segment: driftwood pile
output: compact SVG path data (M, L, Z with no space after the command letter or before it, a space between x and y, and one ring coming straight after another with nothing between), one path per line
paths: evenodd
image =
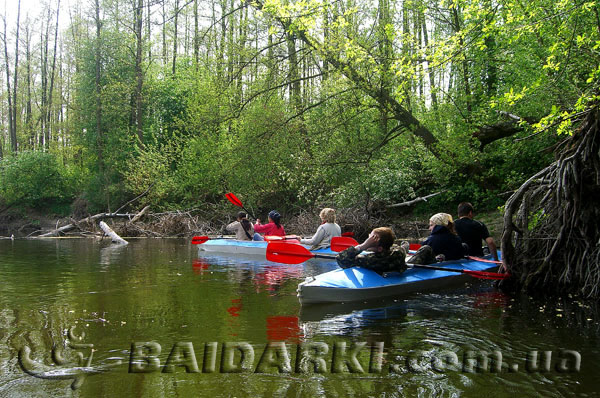
M105 236L109 236L114 242L118 242L121 237L162 237L187 236L193 233L200 232L206 234L215 232L216 228L209 222L199 220L202 216L196 211L178 211L159 213L150 213L148 205L138 212L134 213L101 213L89 216L79 220L72 219L65 225L57 225L54 229L45 231L37 231L29 236L45 238L50 237Z

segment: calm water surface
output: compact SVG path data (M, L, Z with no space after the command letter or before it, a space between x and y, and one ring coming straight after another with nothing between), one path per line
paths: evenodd
M420 294L379 302L301 307L295 297L297 284L307 277L335 268L325 263L283 265L247 258L201 254L185 239L141 239L121 248L89 239L0 240L0 397L63 396L102 397L130 396L149 397L172 396L250 397L261 396L306 397L333 396L438 397L599 397L600 352L598 307L590 303L564 299L545 302L525 296L513 297L494 290L491 282L478 281L441 292Z

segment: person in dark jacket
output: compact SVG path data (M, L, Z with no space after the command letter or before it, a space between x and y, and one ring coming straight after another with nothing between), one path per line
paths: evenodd
M363 243L349 248L339 253L336 258L338 265L342 268L348 268L356 266L370 269L380 274L386 272L395 271L402 272L406 270L405 258L408 247L394 245L395 236L392 230L387 227L381 227L373 229L369 236ZM362 251L368 251L370 252L360 256Z
M456 233L454 229L453 220L451 215L446 213L437 213L430 218L429 223L430 236L423 242L421 247L414 256L407 260L408 263L421 264L430 264L436 261L457 260L463 258L467 253L467 249L460 238Z

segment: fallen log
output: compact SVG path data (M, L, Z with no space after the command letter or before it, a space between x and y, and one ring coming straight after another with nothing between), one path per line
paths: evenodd
M122 238L107 225L104 221L100 221L99 224L100 228L103 230L106 235L110 237L113 243L124 244L124 245L128 244L128 242Z
M108 218L125 218L130 219L135 216L131 214L113 213L100 213L95 215L87 217L76 222L55 229L55 230L39 235L39 237L56 237L61 235L65 233L79 228L78 225L84 223L95 223L100 220Z

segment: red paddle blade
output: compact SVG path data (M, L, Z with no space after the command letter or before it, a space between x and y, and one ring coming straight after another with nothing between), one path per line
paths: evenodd
M207 236L194 236L192 239L191 243L194 244L200 244L204 243L208 240L211 239Z
M340 237L333 237L331 240L331 250L334 251L339 252L344 250L351 246L355 246L359 244L356 240L350 237L346 237L342 236Z
M414 243L410 243L409 246L409 251L417 251L421 246L420 244Z
M266 260L276 262L287 264L298 264L303 262L316 256L303 246L295 244L286 243L283 241L274 241L268 243L266 253Z
M508 273L498 273L481 271L463 270L464 273L477 278L481 279L485 279L504 280L512 276Z
M244 207L243 206L242 202L238 199L236 195L232 193L227 193L225 196L230 202L236 206L240 207Z

